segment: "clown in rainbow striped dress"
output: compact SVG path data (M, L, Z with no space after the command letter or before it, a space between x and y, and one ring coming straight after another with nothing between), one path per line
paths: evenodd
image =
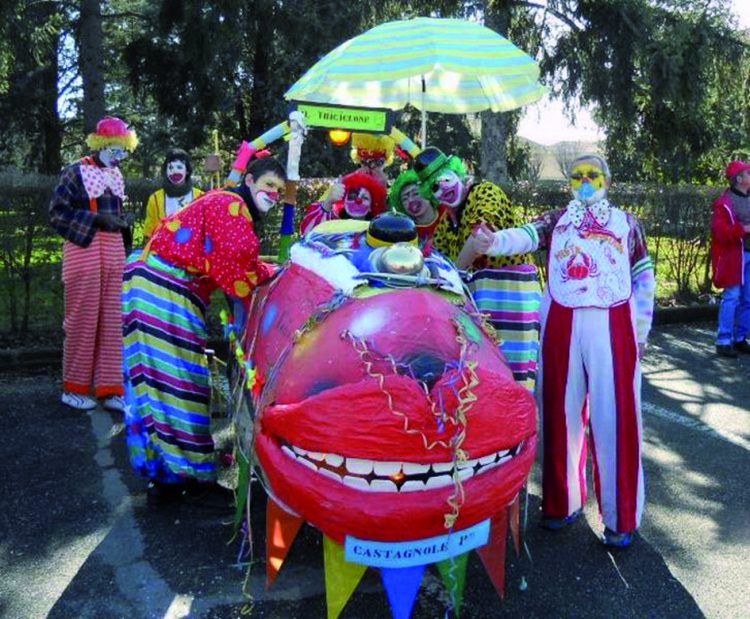
M217 288L247 304L256 285L270 277L272 269L259 260L260 244L254 228L260 217L281 200L287 176L284 167L274 158L255 160L249 167L246 182L237 189L210 191L164 220L141 255L130 261L126 269L124 290L125 362L129 378L126 415L131 463L138 472L149 480L148 497L151 504L175 497L186 482L215 483L217 473L209 407L210 393L209 372L204 352L207 340L206 309L211 293Z

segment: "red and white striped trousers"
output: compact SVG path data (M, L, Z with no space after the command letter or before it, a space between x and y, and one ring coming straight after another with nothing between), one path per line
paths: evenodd
M582 507L587 499L586 474L586 431L588 427L593 456L594 488L605 526L617 532L629 532L639 527L644 505L644 480L641 460L642 440L641 409L641 375L631 302L607 309L589 308L569 309L548 299L548 307L542 318L542 338L540 406L542 412L544 456L543 471L543 513L550 517L565 517Z
M63 379L63 390L74 393L88 395L93 391L97 398L123 394L122 284L125 259L125 253L122 236L119 232L108 232L98 231L88 247L84 248L65 241L63 249L63 280L65 296Z

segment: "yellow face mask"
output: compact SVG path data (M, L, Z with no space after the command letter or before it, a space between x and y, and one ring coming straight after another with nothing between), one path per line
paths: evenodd
M570 187L575 197L582 201L587 202L596 197L600 199L604 197L604 193L607 189L607 178L602 170L598 165L584 161L576 165L570 172Z

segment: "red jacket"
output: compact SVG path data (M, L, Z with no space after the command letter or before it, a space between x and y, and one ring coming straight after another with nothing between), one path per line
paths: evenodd
M726 288L744 283L744 268L743 241L746 233L742 225L737 219L729 192L727 189L714 203L711 227L712 242L711 247L713 282L717 288Z

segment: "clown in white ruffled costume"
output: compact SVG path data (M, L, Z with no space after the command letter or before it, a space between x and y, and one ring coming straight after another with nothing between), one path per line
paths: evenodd
M125 250L123 235L131 222L123 215L124 183L118 164L137 146L136 133L117 117L106 117L97 124L96 131L88 136L87 143L94 153L74 163L63 170L49 207L50 224L65 240L63 247L62 273L65 295L63 374L63 403L78 410L91 410L97 406L96 398L101 398L105 408L115 411L123 411L122 338L122 317L121 300Z
M477 249L491 256L511 255L543 249L548 251L548 284L542 307L541 383L536 386L542 415L544 442L542 525L550 529L561 529L578 519L586 502L586 428L590 433L595 479L594 486L605 528L603 542L609 546L628 547L641 520L644 504L644 485L642 464L641 385L640 363L652 321L655 286L654 268L647 252L643 227L633 215L613 206L606 197L611 178L606 160L596 155L584 155L572 162L569 178L574 199L565 209L551 211L527 225L493 233L487 229L476 230L474 241Z

